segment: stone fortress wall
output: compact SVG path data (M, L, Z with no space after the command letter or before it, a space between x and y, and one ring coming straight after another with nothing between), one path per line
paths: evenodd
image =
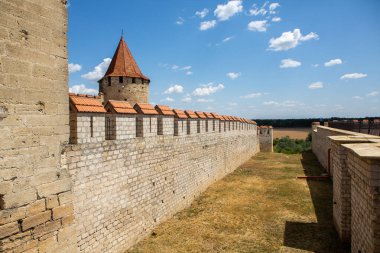
M368 253L380 252L380 201L380 137L332 128L313 123L312 142L312 148L314 153L318 158L320 162L331 176L333 183L333 215L334 225L342 241L351 244L351 252L370 252Z
M0 132L1 136L0 155L0 252L121 252L149 233L153 227L185 207L209 185L224 176L260 150L256 125L230 120L231 121L183 119L158 115L154 116L140 115L110 115L106 117L104 113L87 113L77 114L69 113L69 98L67 83L67 13L65 0L0 0ZM108 120L114 120L115 131L108 136L106 127Z

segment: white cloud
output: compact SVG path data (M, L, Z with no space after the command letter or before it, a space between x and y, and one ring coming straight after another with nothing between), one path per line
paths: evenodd
M227 37L221 41L224 42L224 43L229 41L233 39L235 37L233 36L229 37Z
M81 77L82 77L89 80L96 80L96 81L102 78L104 75L108 67L111 62L111 58L105 58L100 64L95 67L93 71L86 73L88 74L81 75Z
M181 25L184 24L185 20L181 17L178 17L177 21L176 22L177 25Z
M175 100L174 99L170 97L166 97L166 98L161 100L161 102L165 102L163 101L168 102L174 102Z
M209 12L210 11L206 8L204 8L204 9L200 11L196 11L195 15L199 16L198 17L202 18L206 17Z
M325 68L326 67L330 67L336 65L342 64L342 60L340 59L333 59L329 61L324 63Z
M241 76L241 73L231 72L230 72L226 74L227 76L228 77L232 80L236 79Z
M281 62L280 68L296 68L302 65L302 63L291 59L283 59Z
M254 16L261 15L263 16L267 14L268 11L265 8L268 2L265 2L261 8L259 9L256 4L253 4L252 9L249 10L249 14Z
M281 17L273 17L272 20L272 22L278 22L282 21Z
M309 85L309 89L319 89L323 88L323 83L319 81L320 82L316 82Z
M205 21L200 23L200 25L199 29L202 31L204 31L215 27L217 23L216 20L213 20L209 21Z
M248 25L248 30L252 31L265 32L267 29L267 21L265 20L261 20L263 21L251 21Z
M186 75L192 75L194 73L192 71L188 71L187 70Z
M184 87L180 85L176 84L174 85L173 85L166 90L165 89L164 94L182 93L183 93Z
M175 65L172 65L172 68L171 66L172 70L176 70L179 69L179 66Z
M278 3L271 3L269 6L269 10L270 14L276 14L276 11L275 11L279 6L280 8L280 4Z
M68 64L68 72L71 73L79 72L82 68L82 66L78 64L77 64L72 63Z
M284 32L280 37L276 38L271 38L269 42L269 44L270 44L268 49L274 51L284 51L297 47L300 43L302 41L307 41L313 39L318 39L318 35L317 34L312 32L310 33L305 36L302 35L300 29L297 28L292 31Z
M240 98L247 99L257 98L263 95L261 94L263 93L250 93L252 94L243 95L245 96L240 96Z
M357 100L361 100L363 98L359 96L353 96L352 98Z
M319 64L313 64L312 66L316 68L319 67Z
M232 1L227 2L229 3L222 5L224 4L217 5L217 7L214 12L214 14L220 21L224 21L229 19L231 17L238 13L243 11L242 1L240 0L234 0Z
M210 103L215 101L212 99L205 99L201 98L196 100L198 101L196 102L203 103Z
M286 107L291 108L300 106L304 106L304 104L300 102L296 101L288 100L285 101L280 103L281 102L272 101L268 101L263 103L263 105L272 106Z
M351 74L346 74L340 77L341 80L354 79L358 79L363 78L367 76L367 74L359 73L349 73Z
M379 92L378 91L375 91L368 93L367 96L370 97L378 96L379 94Z
M196 88L193 92L192 94L195 96L203 96L210 95L225 88L223 84L220 84L213 86L213 83L208 83L210 84L207 84L202 87Z
M235 107L238 106L238 103L234 102L227 103L229 104L227 105L231 106Z
M99 93L97 89L87 88L85 84L80 84L76 85L73 85L73 86L69 88L69 92L77 94L84 94L97 95Z

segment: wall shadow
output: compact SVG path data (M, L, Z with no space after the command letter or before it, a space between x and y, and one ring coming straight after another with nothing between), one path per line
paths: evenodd
M332 184L331 180L317 180L307 180L307 182L315 211L317 222L315 223L306 223L290 221L286 221L284 236L284 246L320 253L334 252L339 253L346 253L350 252L349 246L344 244L341 242L333 224L333 200ZM301 162L306 176L320 176L325 171L312 152L303 152Z

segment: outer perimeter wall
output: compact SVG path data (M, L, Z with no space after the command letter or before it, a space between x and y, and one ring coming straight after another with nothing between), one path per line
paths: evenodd
M73 181L74 207L78 237L78 245L81 252L122 252L150 233L155 226L190 204L193 199L214 182L232 171L257 152L259 148L256 130L236 131L220 133L210 133L187 136L162 136L147 138L138 138L126 140L106 141L98 143L67 146L62 156L63 162L68 168Z

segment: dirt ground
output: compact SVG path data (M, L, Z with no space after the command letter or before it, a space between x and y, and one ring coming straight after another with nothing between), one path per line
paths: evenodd
M277 153L261 153L252 158L228 176L212 185L194 201L190 207L178 213L172 218L161 224L153 231L151 236L143 240L127 252L131 253L218 252L294 252L345 253L350 251L342 246L333 227L332 216L332 186L330 181L306 181L295 177L299 175L320 175L323 171L312 152L307 152L302 154L288 155Z
M274 138L279 138L283 137L288 136L292 139L305 139L311 131L311 128L274 128Z

